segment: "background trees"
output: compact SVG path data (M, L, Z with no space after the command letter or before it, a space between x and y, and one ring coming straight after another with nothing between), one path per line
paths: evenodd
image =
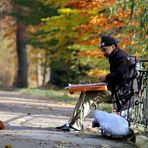
M4 85L2 86L8 85L12 85L15 75L15 66L16 62L15 57L16 57L16 53L14 52L16 47L15 46L14 41L15 43L15 33L14 35L15 29L15 21L10 17L3 12L7 11L7 12L12 10L12 5L11 7L10 1L1 0L0 3L0 44L0 56L1 54L0 63L0 70L1 68L0 75L0 85Z
M13 9L11 14L16 22L19 22L15 26L18 31L24 38L16 38L17 45L23 44L23 47L17 46L17 51L23 51L22 54L17 54L17 57L22 61L18 61L18 72L16 76L16 87L27 87L27 80L29 80L29 86L44 86L47 84L52 84L63 87L69 83L77 83L81 80L86 80L97 81L97 77L103 73L106 73L108 69L108 63L106 62L98 49L99 36L106 33L115 36L119 42L119 46L130 53L143 58L148 56L147 49L147 7L146 0L106 0L76 0L72 1L66 0L55 1L51 0L34 0L36 1L28 0L12 0L10 1L13 6L17 6L17 9ZM22 30L18 30L21 26L26 27ZM6 36L10 36L15 33Z
M15 84L16 87L27 87L28 85L28 70L27 51L26 52L28 43L29 45L31 31L30 27L34 27L34 31L35 29L35 27L40 26L41 21L40 21L42 17L46 17L54 14L55 13L56 13L52 7L50 6L47 7L47 6L43 4L40 0L33 1L29 0L28 1L22 0L12 0L11 2L13 6L13 11L11 12L11 16L13 16L15 18L16 22L16 48L18 61L16 81Z

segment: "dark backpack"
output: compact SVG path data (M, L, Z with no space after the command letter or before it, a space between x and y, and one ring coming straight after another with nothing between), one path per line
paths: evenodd
M134 102L132 98L133 98L136 93L137 95L139 90L138 87L137 74L136 65L136 61L137 63L136 57L130 56L129 56L127 60L127 70L124 76L124 77L123 81L121 85L116 87L115 90L114 90L112 95L115 101L115 108L117 112L121 112L121 111L126 109L129 108L129 107L134 105Z

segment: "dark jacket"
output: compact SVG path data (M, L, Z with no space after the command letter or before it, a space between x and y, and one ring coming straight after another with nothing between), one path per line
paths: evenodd
M108 58L109 58L110 68L110 72L111 73L107 74L106 79L107 84L108 82L108 87L111 91L118 86L121 85L126 75L128 69L127 65L128 61L128 54L124 51L118 48L115 48L111 54L110 54Z

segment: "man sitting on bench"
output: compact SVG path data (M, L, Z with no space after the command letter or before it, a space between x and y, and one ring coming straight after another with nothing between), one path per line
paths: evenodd
M106 75L104 75L100 77L100 81L105 82L108 84L108 91L91 91L81 92L79 99L75 107L72 115L67 123L61 126L55 128L58 129L59 129L63 131L69 131L67 132L74 131L78 131L83 130L83 123L84 119L88 114L94 105L97 104L102 103L100 102L112 103L112 94L118 85L119 87L123 81L124 78L126 73L127 73L127 67L128 57L129 55L124 51L120 49L117 45L117 44L116 40L112 37L108 35L103 35L101 38L101 45L100 47L101 51L106 58L108 61L109 59L110 69L110 73Z

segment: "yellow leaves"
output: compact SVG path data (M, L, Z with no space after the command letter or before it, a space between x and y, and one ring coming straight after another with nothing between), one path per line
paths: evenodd
M62 14L78 14L79 12L79 11L75 9L65 8L61 8L63 9L59 9L58 12Z
M134 45L135 43L136 42L132 40L131 43L131 45Z
M133 55L137 57L143 56L142 55L142 53L137 52Z
M41 19L43 22L47 22L53 20L58 20L63 18L63 16L61 15L57 16L49 17Z
M89 71L88 74L90 76L95 78L99 77L103 75L106 75L107 73L107 71L105 70L95 69L93 69Z

